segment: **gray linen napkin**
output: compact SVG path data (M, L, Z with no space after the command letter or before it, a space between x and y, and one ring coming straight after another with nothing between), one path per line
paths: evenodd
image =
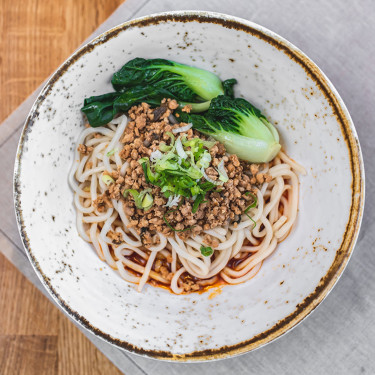
M285 336L263 348L239 357L210 363L194 364L167 363L148 359L119 350L84 331L85 335L118 367L126 374L222 374L234 373L239 374L375 374L375 329L372 323L375 316L375 256L373 249L375 242L375 141L375 104L375 50L374 35L375 3L371 0L354 1L346 0L314 1L242 0L232 1L208 0L204 1L196 0L185 1L179 0L127 0L89 39L122 22L143 15L170 10L197 9L221 12L245 18L260 24L280 34L299 47L318 64L331 80L344 100L356 125L363 151L366 169L366 192L367 200L361 232L352 259L338 284L318 309L302 324ZM0 184L0 251L45 294L44 290L28 261L19 238L13 211L12 182L13 166L19 135L24 121L40 89L38 89L0 126L0 166L2 173Z

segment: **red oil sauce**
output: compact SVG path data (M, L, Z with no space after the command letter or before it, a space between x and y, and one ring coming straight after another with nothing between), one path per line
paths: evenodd
M227 285L233 285L226 282L219 274L216 281L209 285L201 286L199 290L195 291L183 292L180 294L190 294L195 293L202 294L207 292L211 292L208 298L211 299L215 297L221 293L223 287ZM232 259L228 262L227 266L233 269L239 265L245 260L249 258L253 253L248 253L245 257L238 259ZM175 294L172 290L169 285L164 284L153 279L150 279L147 283L153 286L162 288L169 291L170 293ZM196 283L198 281L204 281L204 279L200 279L192 275L187 274L183 279L184 283L185 281L190 280ZM249 280L243 281L245 282Z
M125 258L129 259L131 261L144 267L146 265L147 261L147 260L142 257L138 254L134 252L134 253L128 256L125 256Z
M215 297L221 293L223 287L227 285L231 285L224 280L219 274L215 276L217 277L216 281L209 285L201 286L199 290L186 292L182 292L181 294L190 294L195 293L202 294L210 291L211 293L208 298L211 299ZM244 261L250 257L253 253L250 252L245 255L247 256L237 259L231 258L226 266L234 270ZM173 294L175 294L170 287L170 286L159 281L149 278L147 283L154 287L158 287L166 290ZM132 254L126 257L126 258L137 264L138 264L144 267L148 261L136 253ZM186 273L182 275L183 282L186 282L190 280L195 283L199 281L206 281ZM135 276L140 277L143 275L128 267L126 267L127 271ZM165 260L161 260L163 266L166 266L170 271L170 266ZM112 256L114 256L114 253L110 245L109 248ZM155 272L155 261L151 269ZM247 239L244 244L248 243Z

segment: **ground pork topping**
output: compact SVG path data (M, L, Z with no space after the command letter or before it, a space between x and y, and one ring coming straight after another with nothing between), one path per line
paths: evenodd
M114 183L110 184L105 196L111 199L122 200L124 211L129 218L129 227L134 228L140 236L145 246L155 245L158 231L169 237L176 231L182 239L199 234L203 231L231 223L239 223L245 210L252 202L258 187L266 181L270 181L271 176L261 172L263 166L240 161L236 155L228 155L222 143L208 140L205 136L190 128L184 123L176 123L173 111L179 106L175 100L163 100L160 107L152 109L146 103L130 108L128 115L130 120L122 137L123 148L119 153L120 157L129 164L124 176L120 175L119 171L103 172L113 178ZM155 166L159 164L171 169L177 168L176 176L169 176L168 184L163 184L164 175ZM145 210L141 196L145 190L152 199L152 205ZM217 240L206 234L203 241L208 245L214 247L218 246ZM186 186L181 187L180 194L176 193L170 181L174 181L180 186L185 177L187 181ZM104 197L99 197L94 205L99 208L107 204ZM189 178L179 171L177 164L189 171ZM227 176L221 175L219 165L224 166ZM190 111L189 107L184 107L184 111ZM151 182L150 175L156 180ZM189 162L193 157L195 162ZM195 174L200 177L193 178ZM154 164L154 170L150 167Z
M76 149L83 155L88 155L93 151L93 147L84 145L85 144L79 144L78 148Z
M109 197L108 191L107 191L103 194L98 196L96 200L93 201L93 205L98 211L99 212L103 212L105 211L107 207L112 208L113 206L113 205Z
M116 245L119 245L124 242L122 233L118 232L110 231L107 234L107 235L111 240L112 238L112 243Z

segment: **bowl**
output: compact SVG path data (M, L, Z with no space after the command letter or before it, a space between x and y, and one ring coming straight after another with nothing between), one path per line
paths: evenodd
M251 22L223 14L193 11L183 11L152 15L121 24L96 38L77 51L55 72L38 97L27 119L20 139L15 166L14 185L15 208L20 234L28 256L41 281L63 311L95 335L120 348L152 358L180 361L200 361L228 357L250 351L272 341L298 324L322 302L343 272L353 250L360 227L364 202L364 172L360 148L355 129L345 105L332 84L317 66L295 46L273 32ZM73 160L76 140L85 123L80 109L84 97L111 91L110 78L124 63L135 57L166 58L214 71L223 79L235 77L238 81L236 95L245 97L262 110L279 130L282 145L288 154L307 169L308 174L300 179L300 196L298 220L291 233L264 263L259 273L250 281L234 286L227 286L201 294L175 295L165 290L147 285L142 293L137 293L135 285L123 281L117 273L99 259L92 247L78 236L75 225L76 214L67 176Z

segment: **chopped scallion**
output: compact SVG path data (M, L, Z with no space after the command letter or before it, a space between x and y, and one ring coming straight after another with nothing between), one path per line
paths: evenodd
M212 255L214 251L213 250L210 246L204 247L203 244L200 248L200 251L203 256L207 257Z
M250 195L253 199L253 203L247 207L244 211L245 215L252 221L254 225L252 229L255 229L256 225L256 223L253 219L248 213L248 212L251 208L255 208L257 205L257 197L253 194L250 192L246 192L245 195Z
M108 186L116 182L114 180L111 176L105 174L103 174L101 178L104 183Z
M208 186L201 182L203 176L207 180L205 176L204 169L209 167L212 158L209 152L203 147L211 146L212 142L207 144L201 139L197 137L189 140L184 136L175 137L171 132L165 132L171 139L170 145L166 145L163 141L159 145L159 150L155 150L150 156L150 159L146 157L140 159L139 162L142 167L145 177L147 183L160 187L161 191L167 199L171 196L181 196L187 198L191 198L194 196L203 196L195 202L195 213L199 203L203 201L205 194L215 186L212 182L208 182ZM158 157L154 157L157 153Z
M137 208L147 210L152 207L153 203L153 198L151 194L151 189L146 189L140 192L134 189L126 189L123 194L125 198L126 198L129 193L131 194L134 200L135 204Z
M106 156L109 157L115 154L118 150L116 149L114 149L110 151L108 152L107 152Z

